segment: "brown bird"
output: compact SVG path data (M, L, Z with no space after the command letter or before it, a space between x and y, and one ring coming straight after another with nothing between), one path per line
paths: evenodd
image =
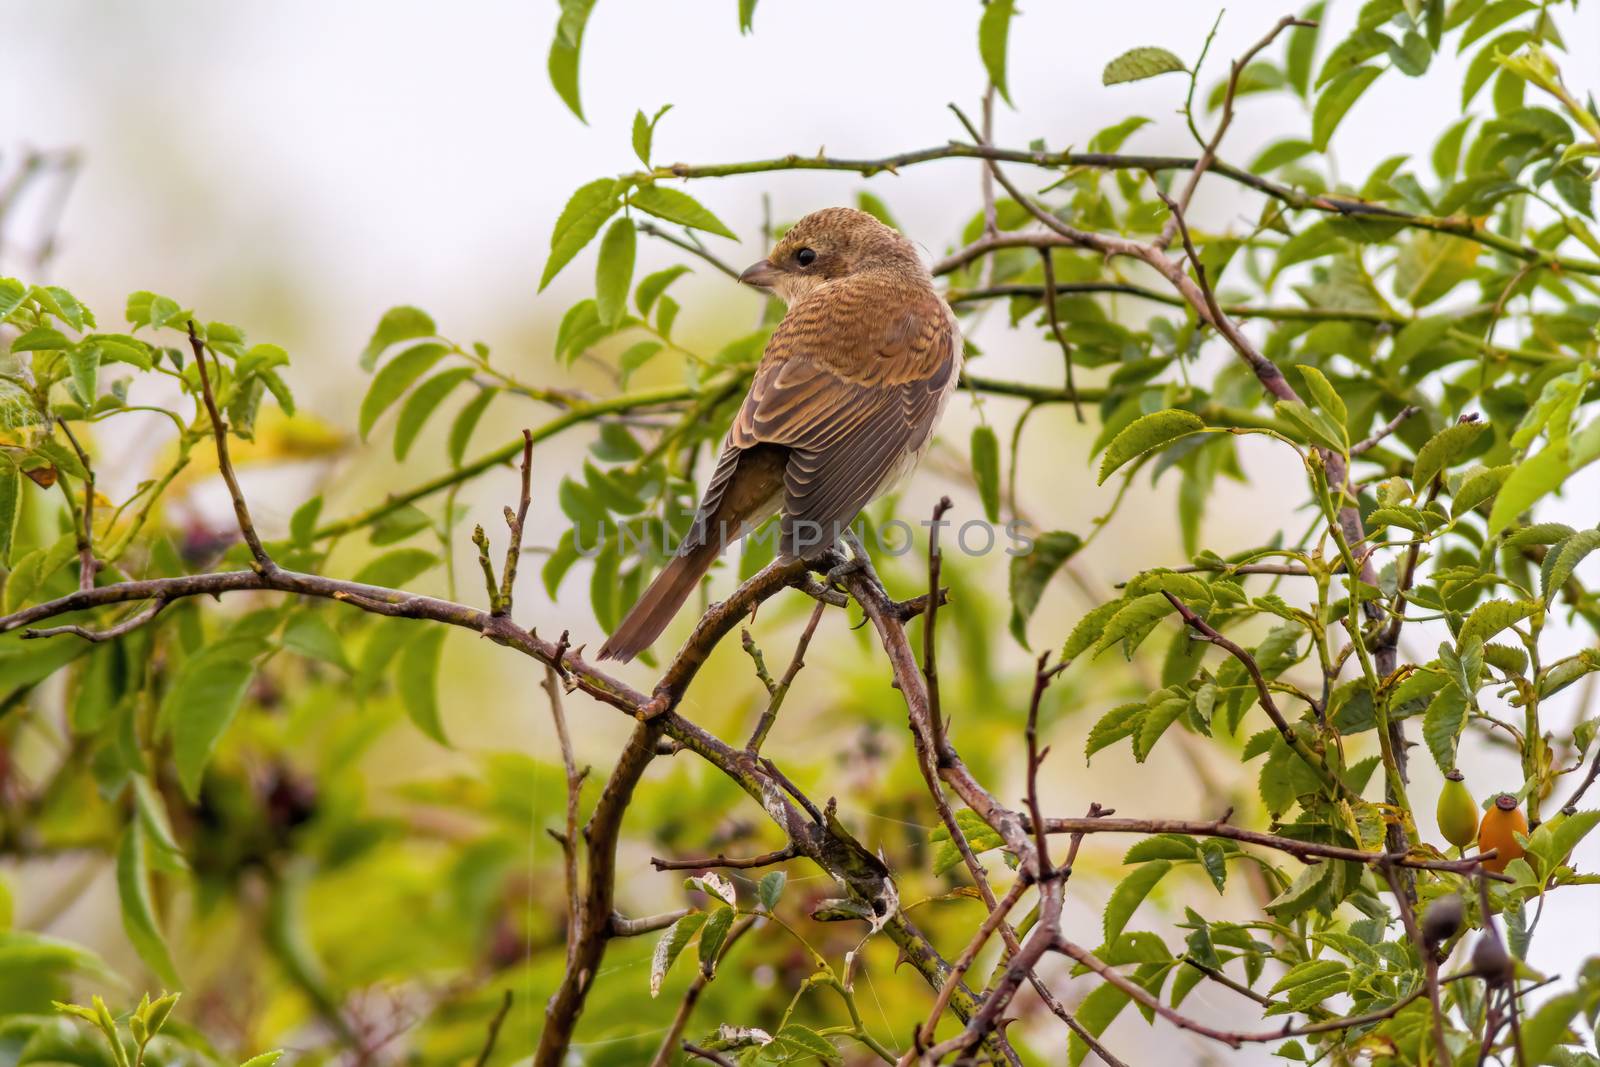
M806 216L787 232L768 257L745 270L739 281L774 292L790 306L769 344L727 438L691 529L672 559L601 648L600 658L630 659L656 639L724 548L782 508L780 557L815 559L830 548L864 507L910 471L925 450L959 377L963 348L957 322L909 240L864 212L832 207Z

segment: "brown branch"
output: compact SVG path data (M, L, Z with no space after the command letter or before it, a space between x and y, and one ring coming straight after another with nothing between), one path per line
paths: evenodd
M691 1056L724 1067L736 1067L733 1061L717 1052L707 1049L686 1040L682 1042L682 1049Z
M1294 26L1313 28L1317 23L1285 15L1270 29L1267 34L1242 55L1232 61L1218 125L1196 161L1184 186L1177 199L1177 208L1154 242L1156 248L1165 249L1172 241L1178 214L1188 208L1203 176L1216 160L1217 151L1234 118L1234 105L1240 78L1250 61L1273 42L1285 30Z
M1034 683L1029 704L1025 729L1027 752L1026 801L1034 832L1038 880L1050 879L1055 874L1049 859L1047 830L1038 799L1038 771L1048 750L1040 751L1038 743L1038 717L1043 695L1053 678L1060 673L1061 667L1048 670L1049 651L1040 655L1036 663Z
M928 608L925 614L922 637L923 651L922 671L927 695L931 751L936 754L945 746L945 730L940 701L940 693L937 669L937 609L939 605L940 577L942 565L942 553L939 547L939 531L944 522L944 516L954 507L948 496L940 498L933 510L929 531L928 568Z
M510 1011L513 1000L513 991L508 987L504 992L500 1005L490 1021L484 1045L475 1062L475 1067L487 1067L495 1047L502 1026Z
M256 530L231 461L228 439L228 428L218 408L207 368L206 347L197 334L195 323L191 319L187 324L188 335L195 360L204 403L211 422L220 472L229 491L240 532L252 555L254 568L259 571L270 571L276 567L266 551Z
M1457 860L1435 860L1406 855L1376 852L1285 837L1238 827L1222 820L1145 819L1129 818L1078 818L1050 817L1045 820L1049 833L1121 833L1147 835L1169 833L1203 837L1223 838L1282 851L1308 863L1318 859L1342 860L1370 865L1388 861L1400 867L1468 875L1478 874L1482 870L1481 861L1494 857L1494 850ZM1489 878L1507 883L1515 881L1510 876L1483 872Z
M940 988L934 1004L918 1034L917 1047L907 1053L900 1061L901 1065L909 1065L921 1049L932 1044L938 1023L949 1004L950 997L959 985L981 950L1025 892L1029 884L1027 879L1018 877L993 909L988 913L971 939L953 964L944 984Z
M21 636L24 640L66 635L76 636L93 643L105 642L125 635L153 620L166 606L167 600L159 598L152 600L144 607L130 614L121 621L98 632L75 624L41 629L25 629Z
M683 859L672 859L653 857L650 862L656 871L675 870L698 870L714 868L739 869L752 869L781 863L794 858L800 853L792 844L781 849L751 857L729 857L720 853L714 857Z
M623 818L629 806L634 789L655 754L656 742L663 730L660 721L642 719L627 742L583 832L588 857L586 882L581 899L576 929L568 931L568 966L561 982L545 1009L545 1022L532 1062L537 1067L558 1067L564 1058L580 1013L612 932L616 866L616 850Z
M498 601L491 614L509 616L512 609L514 586L520 554L523 532L531 500L531 468L533 441L531 430L524 429L518 506L515 511L507 506L505 513L509 538L503 565Z
M90 458L64 419L57 418L57 422L71 445L86 473L84 485L84 502L80 522L74 530L80 565L79 589L84 590L93 588L100 566L93 549L93 520L96 477ZM67 494L70 503L70 489L64 477L61 486ZM93 398L84 398L86 403L92 403Z
M1368 437L1353 444L1350 449L1350 455L1356 456L1367 452L1398 429L1401 424L1422 410L1418 405L1407 405L1393 418Z
M1407 936L1415 948L1424 970L1424 988L1430 1003L1431 1019L1435 1050L1442 1057L1449 1059L1451 1055L1447 1042L1443 1008L1440 1001L1438 982L1438 960L1431 945L1425 939L1419 927L1408 888L1394 863L1380 860L1375 866L1389 886Z
M1062 330L1057 307L1058 292L1051 249L1042 247L1039 251L1045 284L1044 300L1049 327L1062 352L1065 370L1065 388L1072 396L1072 404L1076 420L1080 425L1085 421L1081 402L1074 382L1074 364L1072 347Z
M563 765L565 784L565 830L558 838L563 852L567 929L569 933L578 929L580 924L579 867L577 838L581 785L588 771L578 772L566 720L560 679L554 667L547 665L542 685L546 692ZM568 964L570 968L574 941L568 939Z
M789 664L781 678L770 686L768 702L745 747L753 755L758 754L798 673L804 666L804 657L827 606L826 601L818 600L808 622L803 630Z
M618 913L612 913L609 924L609 932L611 937L634 937L658 931L670 926L690 913L690 909L681 908L672 911L634 919L628 918Z

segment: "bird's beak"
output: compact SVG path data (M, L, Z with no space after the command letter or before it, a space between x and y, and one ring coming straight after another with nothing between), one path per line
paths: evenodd
M771 288L777 281L780 275L778 268L773 265L769 259L763 259L747 268L738 278L738 282L760 288Z

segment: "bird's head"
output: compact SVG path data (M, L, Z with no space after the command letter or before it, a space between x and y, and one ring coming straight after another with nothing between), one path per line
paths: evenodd
M767 258L744 270L740 282L771 290L791 305L828 281L866 273L902 274L925 278L927 273L910 241L866 212L838 206L808 214L788 230Z

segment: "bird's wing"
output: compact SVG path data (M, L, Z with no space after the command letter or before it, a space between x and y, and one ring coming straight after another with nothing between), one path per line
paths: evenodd
M731 428L701 511L708 514L730 481L743 451L764 443L789 448L786 470L783 539L788 552L799 529L808 548L825 547L880 491L907 455L925 445L959 364L959 339L944 300L932 291L845 283L831 286L794 306L774 333L748 395Z

